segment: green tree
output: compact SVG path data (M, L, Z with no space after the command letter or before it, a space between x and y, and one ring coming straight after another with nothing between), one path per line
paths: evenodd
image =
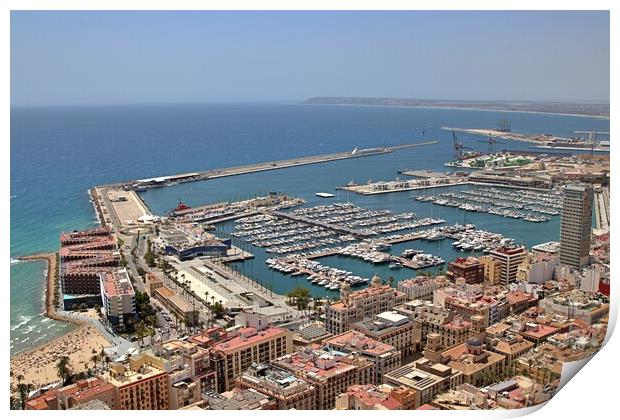
M30 384L19 383L17 387L17 389L19 397L19 403L22 410L24 410L30 391L34 388L33 384L28 383Z
M93 366L96 368L101 358L100 357L98 354L93 354L91 357L91 361L93 362Z
M224 317L223 316L225 312L225 308L223 305L221 300L212 304L212 310L214 315L216 319L220 319Z
M70 363L70 357L66 356L61 356L59 360L56 365L56 369L58 376L62 379L63 385L66 385L67 381L71 374Z

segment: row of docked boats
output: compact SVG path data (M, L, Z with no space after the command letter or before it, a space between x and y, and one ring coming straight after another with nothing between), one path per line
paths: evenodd
M487 253L494 249L506 246L510 246L514 245L514 240L510 238L504 238L503 235L482 230L472 230L455 235L456 237L456 241L452 242L452 247L453 246L464 251L480 251L484 253Z
M411 267L417 269L421 269L445 264L445 260L438 256L435 256L431 254L420 253L415 255L411 258Z
M389 264L389 269L401 269L403 266L414 269L419 269L431 267L445 264L445 260L440 257L417 250L407 250L403 254L410 255L412 256L408 257L401 256L401 258L393 257L393 262ZM411 255L412 251L414 255Z
M497 203L498 205L479 204L481 199L469 197L463 194L453 193L448 192L442 193L437 196L425 196L422 200L420 196L414 198L419 201L429 201L437 205L452 207L461 209L465 211L487 213L497 215L508 218L521 219L530 222L545 222L550 220L550 217L538 214L530 213L525 213L521 211L513 209L511 203Z
M360 236L373 236L379 241L378 235L392 233L396 241L407 240L412 231L421 227L431 226L445 223L444 219L430 218L417 219L414 213L393 214L388 210L367 210L348 203L337 203L330 205L324 205L298 209L289 213L272 212L238 219L235 223L235 230L230 235L244 240L257 247L265 248L266 252L279 255L284 255L310 253L330 247L342 247L357 241Z
M266 252L276 254L289 254L310 251L333 246L339 246L357 240L353 235L335 231L324 226L308 224L301 221L288 219L271 214L264 214L259 216L254 216L237 220L235 226L235 230L231 235L242 239L257 247L266 248Z
M411 212L399 213L394 213L389 210L371 210L358 207L350 203L336 203L331 205L325 205L298 209L290 213L296 216L305 218L309 221L319 221L325 224L332 225L339 229L345 228L371 235L414 229L436 223L433 219L427 218L418 220L416 214Z
M467 191L478 195L489 198L508 200L531 205L538 205L558 210L562 210L562 196L559 190L545 192L541 191L535 191L524 189L504 189L492 187L483 187Z
M266 262L270 268L293 276L300 275L306 275L308 281L318 286L322 286L329 290L340 290L345 283L353 287L368 283L369 279L354 275L352 272L323 265L316 261L300 258L294 259L267 259Z
M339 254L345 256L361 259L367 262L370 262L374 264L379 264L388 262L392 259L391 255L384 252L382 252L390 248L390 245L382 242L374 242L362 242L349 245L341 250L340 250Z

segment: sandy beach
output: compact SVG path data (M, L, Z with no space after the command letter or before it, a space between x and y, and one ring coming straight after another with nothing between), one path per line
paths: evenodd
M56 371L56 365L60 357L67 355L70 359L70 365L75 373L81 372L94 365L91 360L92 355L101 352L102 347L108 347L112 344L105 338L100 333L94 326L83 322L77 322L58 313L53 303L57 269L56 254L39 254L20 258L24 260L43 260L47 262L45 314L50 318L75 324L76 328L68 333L33 348L17 354L11 358L10 367L12 373L11 380L11 387L17 383L17 375L23 375L22 383L33 384L35 389L56 381L60 379ZM97 316L94 310L83 313L91 317Z
M109 342L99 334L95 327L89 326L80 326L72 331L45 344L18 354L11 358L10 367L12 373L11 386L16 385L18 375L24 375L23 383L32 383L36 388L60 380L55 367L60 357L65 355L70 358L70 364L75 373L81 372L94 365L91 359L92 355L101 352L102 347L110 346Z

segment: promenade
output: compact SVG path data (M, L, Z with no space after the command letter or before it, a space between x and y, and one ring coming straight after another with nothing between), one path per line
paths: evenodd
M610 210L609 191L609 187L604 187L599 191L594 193L595 216L596 224L596 228L603 231L609 231L610 227Z

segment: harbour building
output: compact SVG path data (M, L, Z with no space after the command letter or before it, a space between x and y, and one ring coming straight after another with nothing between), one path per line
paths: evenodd
M566 186L564 190L560 236L560 260L562 264L580 268L588 264L591 241L593 190L591 186L582 184L572 184Z

